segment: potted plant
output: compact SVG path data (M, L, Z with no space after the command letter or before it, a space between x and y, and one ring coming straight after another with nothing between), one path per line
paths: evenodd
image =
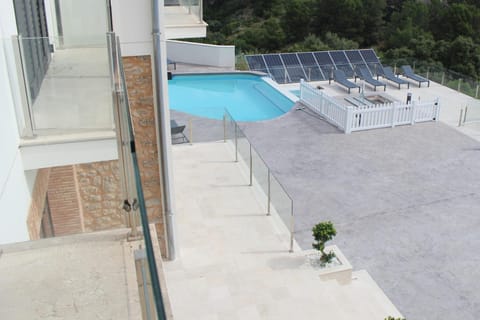
M331 221L322 222L315 225L312 230L313 236L315 241L312 245L314 249L319 250L321 254L320 260L322 264L326 264L330 263L335 256L335 252L329 252L327 253L324 251L325 247L325 243L330 240L332 240L336 233L335 227Z

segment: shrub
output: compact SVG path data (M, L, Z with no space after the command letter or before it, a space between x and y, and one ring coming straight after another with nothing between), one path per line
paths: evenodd
M330 240L336 235L336 231L334 227L332 222L328 221L326 222L322 222L315 225L312 230L313 235L315 242L312 244L313 248L320 251L322 255L321 254L320 260L324 263L329 263L335 256L334 252L326 253L324 251L325 247L325 243Z

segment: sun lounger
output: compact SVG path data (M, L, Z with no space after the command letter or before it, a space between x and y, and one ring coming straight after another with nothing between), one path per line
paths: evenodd
M174 66L174 70L176 70L176 61L170 60L172 59L167 58L167 65L172 65Z
M381 75L383 78L398 84L398 85L399 90L402 84L406 84L408 89L409 87L409 82L402 79L401 79L395 75L391 67L380 67L379 70L377 77L378 79L378 75Z
M348 80L344 72L344 71L336 69L334 70L333 71L333 80L339 84L347 88L348 90L349 95L352 88L358 88L360 93L360 86ZM330 84L332 79L330 79L329 82Z
M171 133L172 143L177 143L176 141L180 140L180 142L188 142L188 139L184 133L185 127L187 126L183 125L178 125L176 121L175 120L171 120L170 123L171 129Z
M386 89L386 84L377 80L373 78L368 70L364 68L361 67L357 69L358 73L358 74L355 78L356 81L357 76L359 77L367 83L374 87L374 91L376 91L376 87L379 86L383 86L384 88L384 92Z
M426 82L429 88L430 83L431 82L427 79L414 73L412 69L409 65L405 65L401 67L402 72L404 76L410 79L418 82L419 87L421 87L421 83Z

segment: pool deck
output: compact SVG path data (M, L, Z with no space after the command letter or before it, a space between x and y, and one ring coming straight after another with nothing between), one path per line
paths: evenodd
M388 316L400 317L398 311L365 270L353 271L353 280L349 283L332 279L328 280L320 278L320 271L309 264L305 252L297 249L294 253L289 253L289 233L273 211L271 216L266 216L264 201L260 202L259 194L255 187L248 186L248 174L244 162L235 162L231 143L211 142L191 145L185 144L173 147L175 190L177 202L178 239L180 246L178 259L164 263L165 274L174 317L178 320L202 319L225 320L247 319L252 320L329 319L360 320L383 319Z
M474 125L457 127L460 109L467 103L479 102L433 82L430 88L397 89L388 85L386 93L402 101L408 92L412 92L415 100L424 101L440 97L442 106L441 121L360 132L345 135L306 109L293 111L274 120L252 123L242 123L242 128L294 200L297 227L296 238L302 248L309 248L311 241L310 229L316 222L331 219L337 227L338 235L333 242L339 246L356 269L366 269L407 319L462 319L473 320L480 311L480 254L480 192L480 129ZM201 127L202 119L195 118L194 141L221 140L221 122L214 121ZM340 99L347 94L340 86L323 84L327 93ZM202 137L202 132L213 126L219 130L210 137ZM172 112L173 116L189 120L189 115Z

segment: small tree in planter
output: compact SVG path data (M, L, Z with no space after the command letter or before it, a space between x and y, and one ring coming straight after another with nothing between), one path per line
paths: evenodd
M330 262L335 256L334 252L325 253L324 251L326 242L333 239L336 234L336 231L334 227L332 222L328 221L326 222L322 222L315 225L312 230L313 235L315 242L312 244L313 248L319 250L321 253L320 261L325 264Z

